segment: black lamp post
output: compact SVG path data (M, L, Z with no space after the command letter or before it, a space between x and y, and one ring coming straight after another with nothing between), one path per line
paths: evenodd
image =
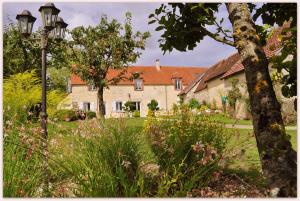
M44 190L47 196L49 195L48 187L49 183L48 166L48 155L47 136L48 138L47 131L47 122L46 99L46 52L48 45L48 36L53 29L55 34L55 39L63 39L65 31L67 25L62 18L58 17L59 9L57 9L53 3L46 3L45 5L40 7L39 11L41 12L42 22L43 24L41 36L42 63L42 107L41 116L42 138L42 147L45 161L45 168L44 166L45 175ZM19 28L21 34L25 37L29 37L32 32L33 24L35 22L36 18L32 16L28 10L24 10L22 13L17 15L16 19L18 20Z

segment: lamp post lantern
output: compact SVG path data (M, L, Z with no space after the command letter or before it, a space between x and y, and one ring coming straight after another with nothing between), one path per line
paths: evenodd
M30 36L30 35L32 32L33 25L36 20L36 18L32 16L31 12L27 10L25 10L20 14L18 14L16 18L18 21L18 23L19 29L22 35L26 37Z
M42 102L41 119L42 137L41 135L42 143L42 148L44 159L44 175L45 173L44 187L43 189L46 196L49 196L49 181L48 158L48 149L47 140L48 136L47 131L47 122L46 99L46 51L48 47L48 38L51 30L54 30L56 38L63 39L65 29L67 25L62 18L58 17L60 10L56 8L53 3L46 3L45 5L40 7L39 10L41 12L42 22L43 23L41 37L40 36L41 41L40 48L41 46L42 62ZM17 15L16 18L18 21L20 31L23 36L28 37L32 34L33 23L35 22L36 18L32 16L28 10L24 10L22 13Z

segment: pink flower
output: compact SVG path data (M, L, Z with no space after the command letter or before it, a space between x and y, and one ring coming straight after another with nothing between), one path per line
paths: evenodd
M204 150L204 146L201 141L198 141L198 143L197 141L195 145L192 145L192 148L194 152L198 153Z

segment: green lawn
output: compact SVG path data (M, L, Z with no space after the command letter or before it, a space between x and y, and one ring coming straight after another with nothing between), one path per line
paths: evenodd
M230 129L233 133L228 145L228 148L233 149L237 152L237 155L232 164L232 167L246 169L257 168L261 169L260 164L258 152L254 135L253 134L253 130L247 129L242 129L236 130ZM295 130L289 130L288 129L287 134L291 136L291 142L294 149L297 149L297 131Z
M250 120L246 120L232 119L222 114L212 114L210 115L214 120L222 122L226 124L230 124L245 125L252 125L252 121Z

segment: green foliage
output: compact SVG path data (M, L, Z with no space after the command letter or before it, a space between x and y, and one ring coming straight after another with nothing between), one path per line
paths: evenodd
M48 88L49 89L54 89L59 90L63 92L66 92L68 82L67 84L67 82L70 77L70 72L69 68L65 67L60 68L60 69L55 68L51 67L53 68L48 68L47 71L49 73L50 77L50 82Z
M280 75L279 80L282 85L282 93L286 98L292 97L297 95L297 3L265 3L260 7L255 9L254 20L261 18L264 24L268 24L272 26L275 24L277 24L284 27L278 38L281 42L281 53L278 55L274 55L271 60L272 64L272 68L277 70L278 75ZM290 59L286 60L289 55ZM295 103L297 100L295 98Z
M127 101L127 103L126 101L123 107L123 110L126 112L133 112L135 108L135 103L131 101Z
M218 164L225 148L228 137L227 133L223 125L217 122L212 121L208 116L198 115L192 115L191 111L187 105L181 105L179 114L175 117L171 116L161 116L158 118L148 117L144 130L152 146L152 149L158 159L158 163L161 167L163 171L161 180L159 183L158 192L158 196L162 197L169 196L186 196L187 192L196 187L198 188L206 185L212 178L213 173L219 169Z
M91 119L96 118L96 113L92 111L88 111L86 114L88 119Z
M190 99L188 104L191 109L199 109L201 105L200 104L198 100L194 98L193 98L191 99Z
M74 189L74 193L80 197L127 197L146 196L153 184L151 178L148 174L155 174L158 169L156 171L144 169L150 165L156 168L154 155L143 136L136 129L126 127L118 119L111 123L112 126L106 126L96 120L93 120L83 125L75 132L78 134L72 134L72 144L74 148L71 152L66 155L61 163L65 165L59 167L62 172L72 175L72 180L76 183L77 189ZM86 129L80 129L82 127Z
M124 26L123 26L114 19L109 22L106 15L102 15L99 24L94 27L90 26L86 28L80 26L73 29L70 33L72 37L70 44L73 50L73 54L72 59L75 65L72 69L82 80L95 85L98 89L98 98L103 99L103 89L109 85L118 83L120 80L125 79L124 75L128 66L133 63L135 63L141 54L138 50L140 49L145 50L145 40L151 36L149 32L142 33L138 31L134 34L132 30L131 19L131 14L126 12L126 18ZM119 74L108 80L106 76L109 69L115 69L119 70ZM103 104L100 108L100 115L104 116ZM98 100L101 104L103 100Z
M133 117L140 117L140 111L136 110L133 112Z
M12 198L19 197L34 197L41 196L39 190L43 180L43 174L41 166L42 162L42 155L41 155L39 135L42 129L35 128L31 126L18 125L19 123L12 120L10 121L6 121L4 125L3 152L3 196Z
M24 123L27 119L28 114L30 111L31 106L35 105L41 102L41 87L40 80L34 71L28 72L26 72L13 75L5 79L3 84L4 108L5 113L4 114L4 119L7 120L15 119L20 122ZM60 92L56 90L52 90L47 92L47 111L50 116L56 111L57 104L65 97L65 94Z
M38 32L33 33L30 37L26 38L22 37L18 30L17 25L10 23L9 25L4 27L3 40L3 76L6 78L14 74L18 73L22 73L26 71L37 70L35 71L40 72L41 62L41 50L39 44L41 42L36 40L39 34ZM66 53L68 48L67 49L66 40L59 43L52 43L52 39L49 39L49 45L48 52L50 56L48 59L48 67L52 67L59 68L63 66L68 66L68 57Z
M76 112L77 111L64 109L62 110L57 110L51 117L54 119L56 119L60 121L73 121L78 119Z
M155 111L159 110L158 103L155 99L153 99L150 101L151 102L147 104L149 110L151 111Z
M88 26L90 27L85 28L81 26L74 28L71 32L72 40L70 43L74 51L73 60L77 67L73 69L82 79L88 82L92 82L97 87L101 88L106 87L111 83L116 83L121 80L125 69L130 64L134 63L141 54L141 53L136 50L145 48L145 40L150 36L149 32L142 33L140 32L133 34L131 22L131 14L126 12L126 19L124 27L114 19L112 21L108 21L107 16L103 15L101 16L100 23L94 27ZM120 74L109 81L106 76L108 69L120 69Z
M161 49L165 52L170 51L174 48L180 51L192 50L196 47L197 43L204 39L207 34L206 25L220 25L216 21L215 14L218 10L220 4L216 3L169 3L169 5L162 4L153 14L149 15L149 25L156 22L159 24L155 31L164 31L159 41ZM220 26L218 26L219 30L214 34L217 35L221 32ZM220 20L220 24L222 23Z
M213 98L213 102L211 108L211 109L216 110L217 108L216 100Z
M235 112L236 106L237 101L241 99L242 97L242 95L238 86L239 80L237 78L233 78L230 80L232 87L231 85L231 89L228 92L227 99L228 97L228 101L229 105L234 109Z
M175 115L179 112L179 108L178 104L173 103L172 108L173 114Z

